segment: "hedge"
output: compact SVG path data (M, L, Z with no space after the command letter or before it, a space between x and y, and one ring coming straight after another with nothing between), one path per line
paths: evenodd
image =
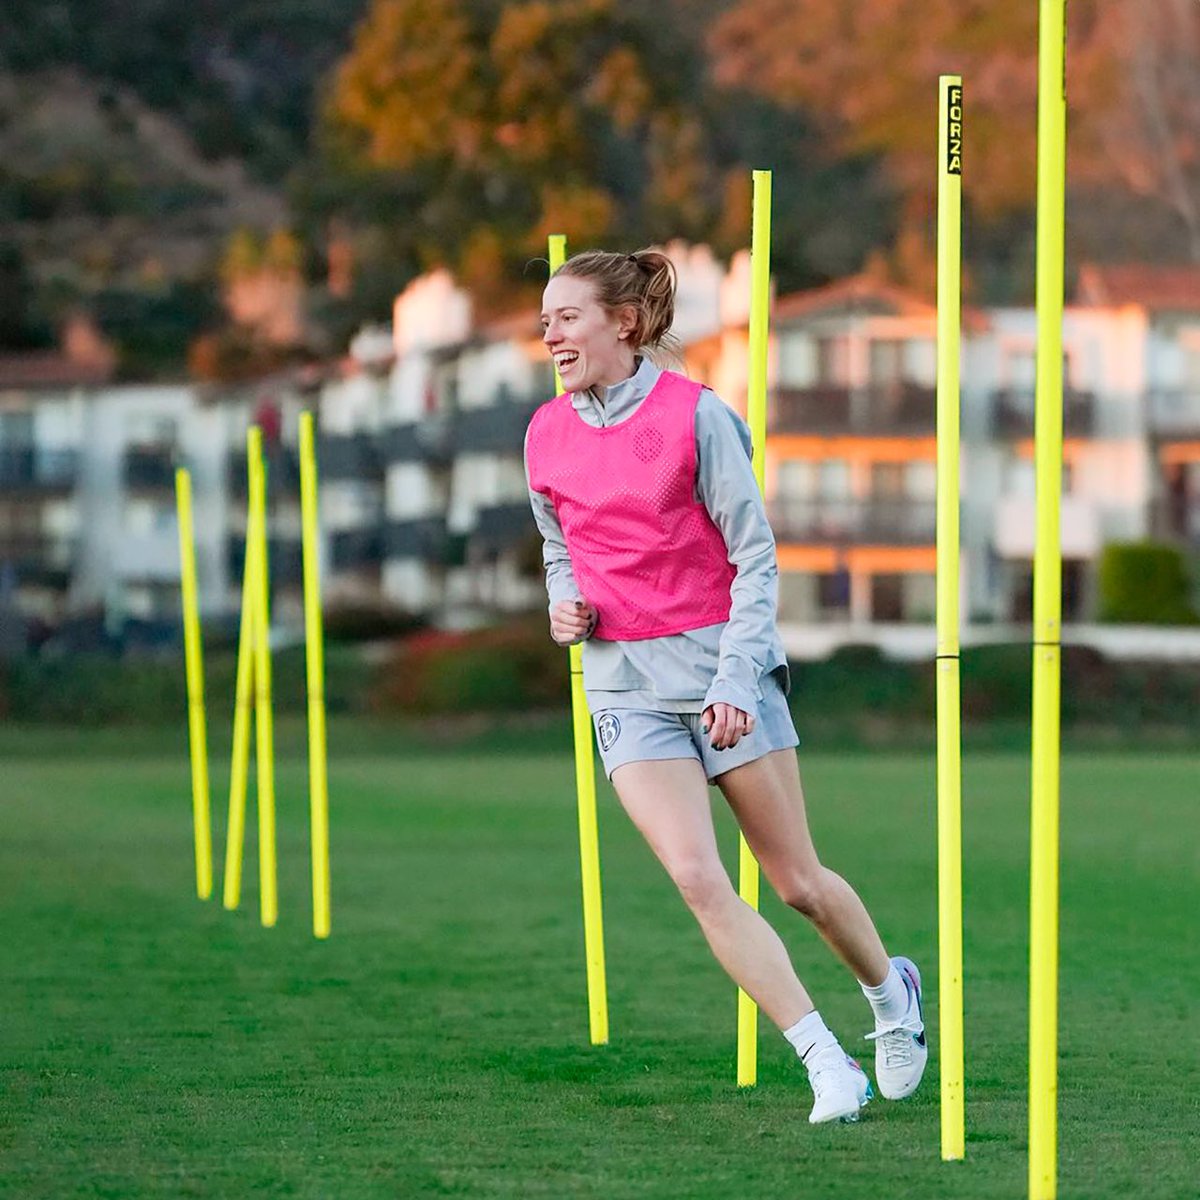
M331 715L398 717L451 717L486 714L519 720L533 712L567 714L570 701L567 653L550 640L543 615L503 627L471 633L422 632L380 647L330 644L327 651L327 704ZM116 659L97 655L55 659L28 658L0 665L0 717L16 722L67 725L182 725L187 715L182 652L177 657ZM935 679L933 663L888 661L874 647L850 646L821 662L794 664L791 703L802 735L820 732L819 742L887 741L924 745L932 740L935 714ZM1165 729L1200 743L1200 664L1113 662L1086 648L1063 648L1062 716L1064 729L1106 729L1124 737ZM1031 703L1031 649L1022 643L965 650L961 669L963 728L974 731L1027 730ZM274 655L274 711L301 716L306 704L304 649L298 645ZM206 658L206 692L213 721L227 721L232 711L237 658L226 649Z
M1200 622L1191 600L1192 585L1184 555L1173 546L1152 542L1110 543L1103 549L1098 570L1099 600L1098 617L1103 622L1172 625L1188 625Z

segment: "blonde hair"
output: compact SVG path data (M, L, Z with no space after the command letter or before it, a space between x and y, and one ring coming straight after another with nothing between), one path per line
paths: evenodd
M645 353L658 363L680 361L680 343L669 333L673 322L677 276L674 265L664 253L651 249L643 249L627 254L597 250L584 251L569 258L555 273L586 279L595 285L598 302L611 312L629 305L636 312L636 322L629 338L633 350Z

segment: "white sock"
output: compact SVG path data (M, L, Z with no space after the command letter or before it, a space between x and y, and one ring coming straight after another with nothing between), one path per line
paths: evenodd
M818 1012L814 1010L792 1026L783 1031L783 1035L793 1047L803 1062L807 1066L814 1054L837 1044L837 1039L827 1027Z
M873 1011L877 1027L885 1028L899 1024L907 1013L909 1005L909 995L907 987L894 962L889 964L888 974L882 983L874 987L860 983L862 992L868 1000Z

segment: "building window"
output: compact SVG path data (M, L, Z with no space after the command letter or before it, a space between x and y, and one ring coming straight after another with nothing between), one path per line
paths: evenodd
M843 460L831 459L820 462L817 479L819 497L826 500L841 500L850 498L851 494L850 473L849 464Z
M810 500L815 496L817 489L817 475L812 462L804 460L789 460L780 463L777 469L776 484L778 500Z
M124 522L126 533L132 537L141 537L172 533L176 531L176 514L173 505L155 503L148 500L137 499L128 501L125 507Z
M928 388L936 387L937 359L936 341L928 338L909 339L904 344L904 376L906 380Z
M890 574L876 574L871 577L871 619L878 622L896 623L904 619L903 575Z
M34 431L33 414L28 411L0 411L0 447L27 447L32 445L34 440Z
M803 388L812 386L815 381L818 370L818 354L812 338L806 334L795 332L784 332L779 337L779 382L782 387Z
M877 385L899 384L905 378L905 343L897 339L873 339L869 346L869 361L870 383Z
M817 579L817 602L820 615L824 617L848 617L850 608L851 579L849 571L843 568L833 572L818 574Z
M126 423L126 443L135 446L149 446L171 448L176 446L178 433L176 420L153 413L139 413L130 415Z
M824 336L816 339L816 369L818 384L841 386L849 386L849 339L844 336Z
M937 590L936 585L936 575L929 573L912 572L903 576L903 603L904 619L909 622L932 623L936 620Z
M877 462L871 465L871 495L873 500L902 500L905 495L905 463Z
M1195 341L1185 342L1182 348L1183 360L1183 372L1182 377L1184 390L1190 393L1200 393L1200 337Z
M937 474L936 463L929 461L915 461L905 464L904 477L905 475L904 492L908 498L919 501L932 502L936 501L937 485Z

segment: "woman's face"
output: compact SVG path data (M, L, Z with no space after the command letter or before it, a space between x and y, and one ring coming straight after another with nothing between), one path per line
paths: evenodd
M612 313L599 302L594 284L585 278L560 274L551 279L544 292L542 314L543 339L555 362L564 388L568 391L582 391L595 385L611 386L629 377L634 370L634 351L628 340L637 320L632 305Z

